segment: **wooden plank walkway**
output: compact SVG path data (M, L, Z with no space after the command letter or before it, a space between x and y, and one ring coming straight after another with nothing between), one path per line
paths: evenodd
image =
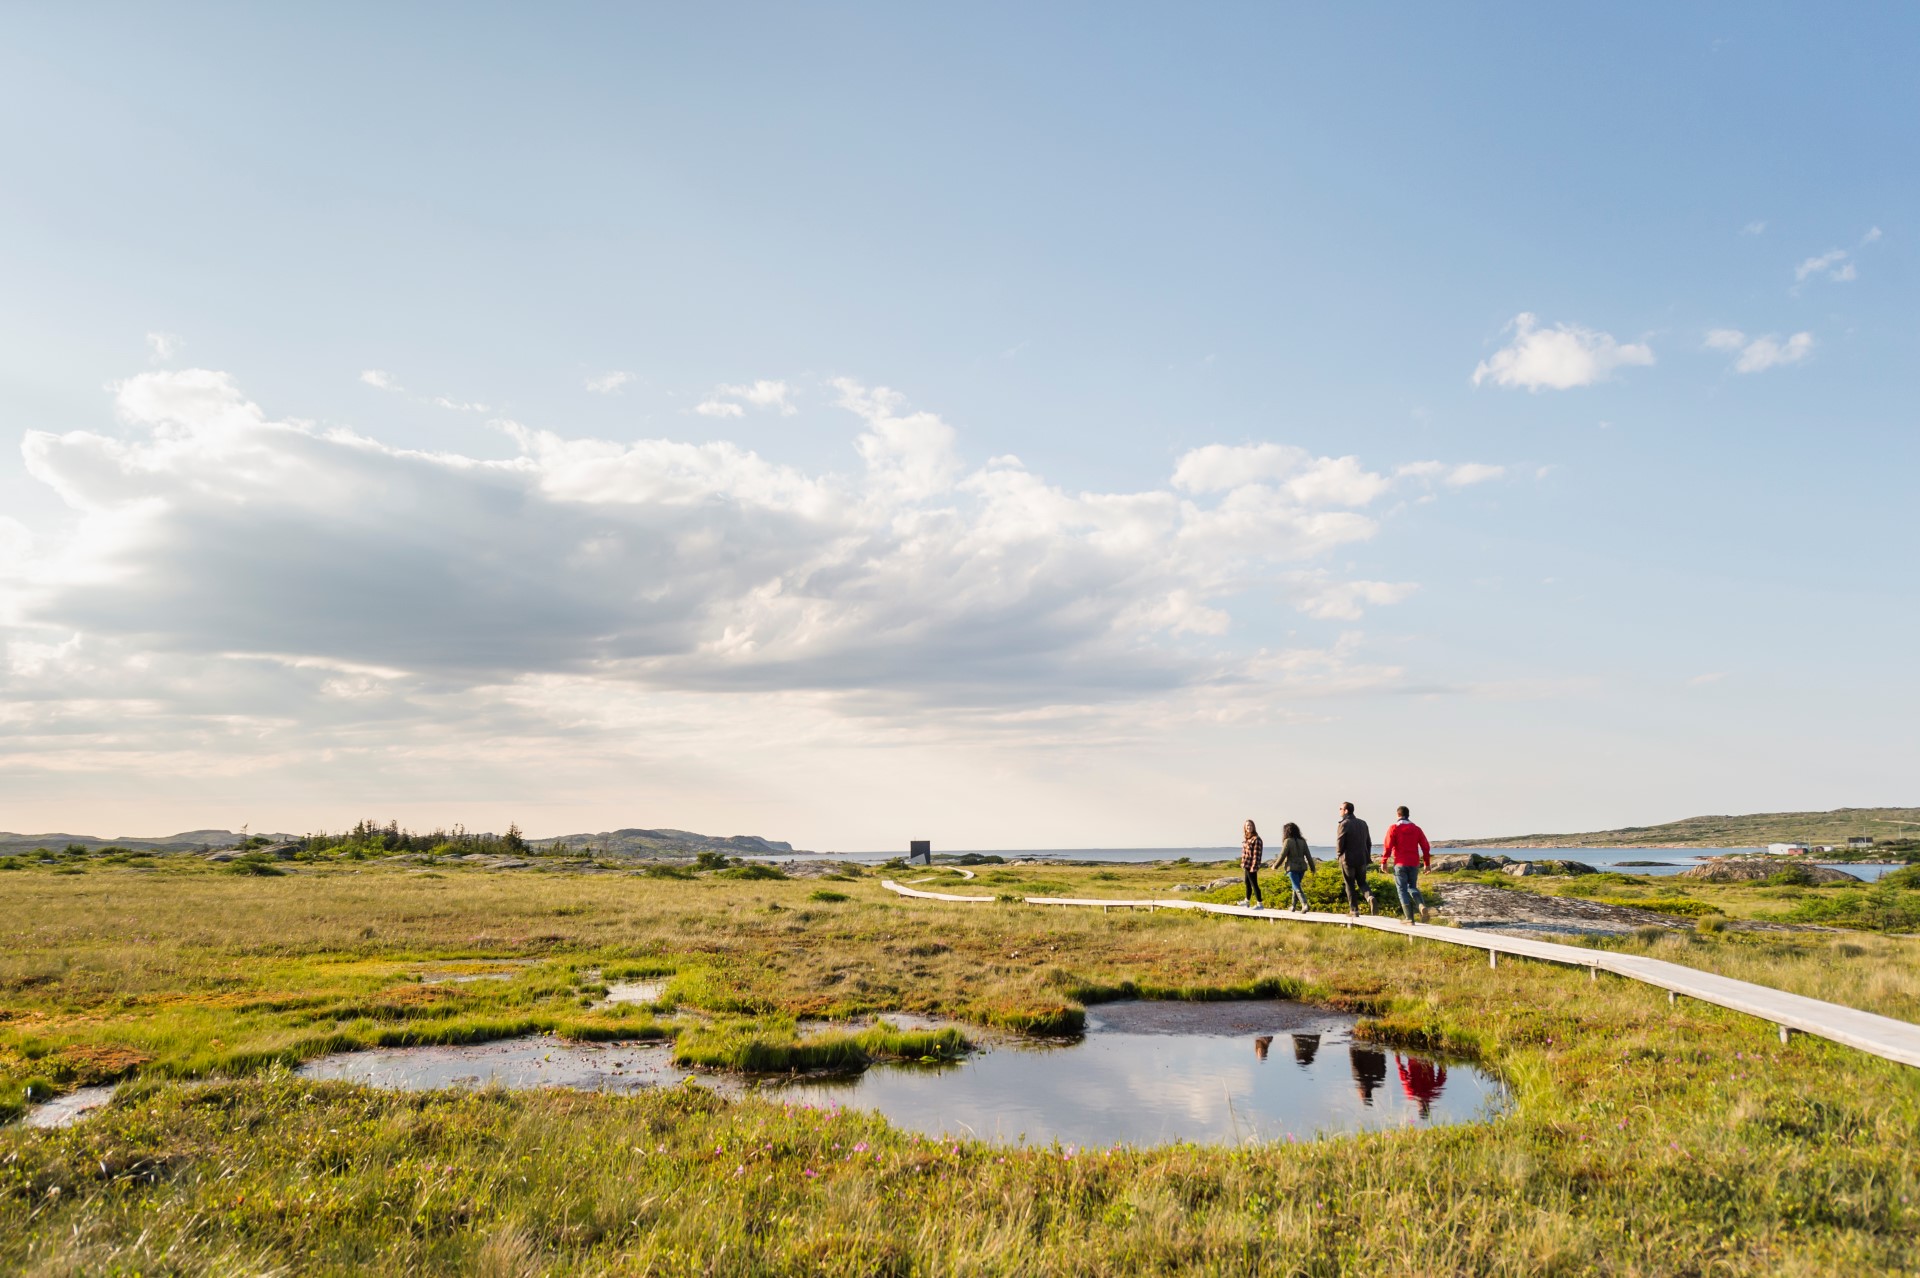
M1417 925L1379 916L1352 918L1343 913L1297 912L1169 899L1125 899L1025 897L1026 904L1083 907L1186 910L1259 920L1356 927L1487 951L1490 966L1497 966L1500 954L1587 968L1595 981L1601 970L1668 990L1670 999L1683 995L1778 1024L1783 1042L1792 1030L1831 1040L1900 1063L1920 1068L1920 1025L1706 972L1667 961L1473 929ZM944 901L985 902L996 898L916 891L887 880L881 886L902 895Z

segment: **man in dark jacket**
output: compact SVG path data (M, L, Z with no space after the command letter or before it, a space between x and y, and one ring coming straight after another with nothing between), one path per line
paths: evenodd
M1357 917L1359 902L1365 899L1370 914L1377 914L1377 903L1367 884L1367 873L1371 863L1372 839L1367 823L1356 816L1351 802L1341 803L1335 841L1336 857L1341 867L1343 887L1351 916Z

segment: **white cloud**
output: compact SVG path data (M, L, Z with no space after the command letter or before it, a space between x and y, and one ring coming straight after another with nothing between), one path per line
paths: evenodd
M398 392L403 389L389 372L377 369L368 369L361 373L359 379L362 383L379 389Z
M1795 269L1795 282L1804 282L1813 276L1824 273L1828 279L1838 282L1852 281L1858 276L1846 250L1835 248L1822 254L1805 259Z
M750 383L720 386L695 408L696 413L713 417L739 417L744 415L745 406L776 411L784 417L797 413L788 384L784 381L760 379Z
M1748 222L1742 229L1742 234L1756 236L1764 234L1768 223L1762 219Z
M152 352L152 359L156 362L169 362L183 349L185 342L181 336L171 333L154 331L146 333L146 340Z
M1417 584L1359 580L1348 582L1333 582L1324 584L1298 600L1297 605L1301 611L1316 619L1354 621L1361 618L1366 607L1389 605L1403 601L1418 589Z
M1799 362L1812 351L1816 341L1810 332L1800 332L1783 339L1771 334L1750 338L1741 331L1732 329L1713 329L1706 334L1705 344L1707 348L1738 353L1734 366L1738 373L1754 373L1775 367Z
M1863 236L1860 242L1862 245L1874 243L1881 239L1883 234L1881 228L1876 225L1870 228Z
M1617 342L1611 335L1571 324L1559 324L1550 329L1540 329L1536 315L1521 312L1509 326L1513 341L1477 366L1471 379L1474 386L1490 380L1497 385L1530 389L1567 389L1589 385L1607 379L1617 367L1654 364L1653 351L1646 344Z
M125 434L30 432L22 446L29 470L77 512L77 532L48 539L23 525L0 528L10 572L24 582L13 678L65 689L73 715L100 724L117 712L76 708L90 687L102 708L133 696L244 721L353 723L356 716L459 717L450 700L541 679L690 696L770 693L824 697L872 715L934 703L996 713L1196 695L1209 688L1298 688L1234 640L1236 600L1262 581L1289 583L1307 615L1339 621L1407 596L1412 582L1295 580L1302 566L1374 535L1376 522L1354 510L1394 483L1351 457L1316 457L1280 444L1198 449L1178 461L1175 486L1117 493L1065 491L1006 456L969 469L952 426L893 391L844 378L834 384L862 466L850 474L806 472L725 442L599 441L502 423L520 452L497 461L395 448L361 434L271 418L221 372L142 373L117 388ZM1317 671L1312 686L1398 676L1293 654Z
M599 394L612 394L633 381L633 374L625 371L611 371L596 377L588 379L584 385L591 392Z
M1440 483L1450 487L1459 488L1503 477L1507 471L1502 466L1480 463L1449 464L1435 460L1429 460L1404 464L1395 471L1395 479L1413 479Z

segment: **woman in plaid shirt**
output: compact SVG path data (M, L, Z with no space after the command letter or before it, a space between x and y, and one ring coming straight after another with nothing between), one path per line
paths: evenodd
M1244 825L1241 861L1247 898L1243 904L1257 909L1262 905L1262 899L1258 882L1258 872L1262 863L1264 845L1253 820L1248 818Z

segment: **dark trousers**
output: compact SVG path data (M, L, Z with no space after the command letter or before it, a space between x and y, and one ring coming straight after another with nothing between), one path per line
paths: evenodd
M1350 911L1355 913L1359 911L1362 902L1366 903L1370 910L1374 908L1372 895L1367 886L1367 863L1356 865L1342 858L1341 864L1343 889Z
M1246 896L1258 904L1262 900L1258 880L1258 868L1243 868Z

